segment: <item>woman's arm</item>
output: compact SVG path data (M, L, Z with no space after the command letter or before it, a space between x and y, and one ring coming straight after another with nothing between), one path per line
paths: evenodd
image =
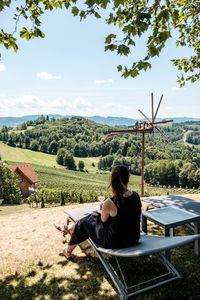
M116 214L114 210L115 210L115 207L113 207L114 204L111 199L107 199L103 204L102 207L101 216L101 220L102 222L106 222L108 219L110 215L117 214L117 207L116 210Z

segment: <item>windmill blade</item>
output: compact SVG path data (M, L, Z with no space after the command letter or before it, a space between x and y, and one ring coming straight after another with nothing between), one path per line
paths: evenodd
M156 111L156 112L153 118L152 122L153 124L155 120L160 106L163 96L163 94L162 94L158 105Z
M140 109L138 110L148 121L148 122L152 124L152 120L151 122L150 120Z
M165 138L165 140L169 141L169 140L159 128L153 124L152 124L155 129Z
M162 124L170 122L173 122L173 120L161 120L163 121L154 122L154 125L158 124Z
M112 133L109 133L105 135L101 138L103 139L101 140L106 139L110 137L116 135Z
M152 111L152 122L153 124L154 116L154 108L153 97L153 93L151 93L151 97Z

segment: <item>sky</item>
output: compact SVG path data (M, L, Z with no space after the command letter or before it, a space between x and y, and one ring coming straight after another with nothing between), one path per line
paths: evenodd
M163 93L163 99L157 116L162 118L167 117L192 117L200 118L200 87L199 82L193 84L187 83L185 87L180 89L177 80L177 69L171 65L170 59L189 55L190 49L180 49L175 47L175 40L171 39L161 55L152 61L152 70L141 73L140 77L122 79L116 65L123 64L130 67L134 60L145 54L145 48L144 39L138 39L138 46L130 56L125 58L119 56L113 52L104 52L104 41L107 34L111 33L112 29L101 20L92 17L81 22L78 17L74 17L71 13L64 10L58 10L54 12L46 13L42 18L42 30L47 37L30 40L18 39L19 50L16 55L13 50L6 50L0 45L1 60L0 65L0 117L49 114L92 116L97 115L136 118L140 120L141 116L137 109L141 109L147 116L151 116L151 93L153 92L155 109ZM15 24L12 18L13 11L12 9L1 12L1 29L13 31ZM24 26L24 20L20 20L18 27Z

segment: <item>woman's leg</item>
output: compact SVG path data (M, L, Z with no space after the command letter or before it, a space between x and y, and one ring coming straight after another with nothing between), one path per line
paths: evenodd
M75 227L75 223L74 223L70 225L67 225L67 229L71 234L73 232Z
M62 233L63 237L64 236L69 232L72 233L74 229L75 225L76 224L66 225L61 225L54 223L55 228Z
M65 248L63 250L63 255L68 259L72 257L72 252L75 248L77 245L78 244L74 245L69 245Z

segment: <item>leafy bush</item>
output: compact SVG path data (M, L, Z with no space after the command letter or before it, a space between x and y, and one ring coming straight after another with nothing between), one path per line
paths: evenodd
M1 163L0 164L0 199L3 199L3 204L19 204L20 202L20 191L18 185L18 181L17 176L10 171L10 169L9 169Z
M97 201L99 194L98 192L92 190L86 191L75 189L61 191L54 189L43 189L38 192L31 195L31 196L26 199L27 203L29 203L30 207L33 207L34 205L38 206L40 203L41 207L43 207L47 206L64 205L68 203L80 203L93 202ZM105 196L105 198L106 198L110 197L110 193L102 193L100 194Z

